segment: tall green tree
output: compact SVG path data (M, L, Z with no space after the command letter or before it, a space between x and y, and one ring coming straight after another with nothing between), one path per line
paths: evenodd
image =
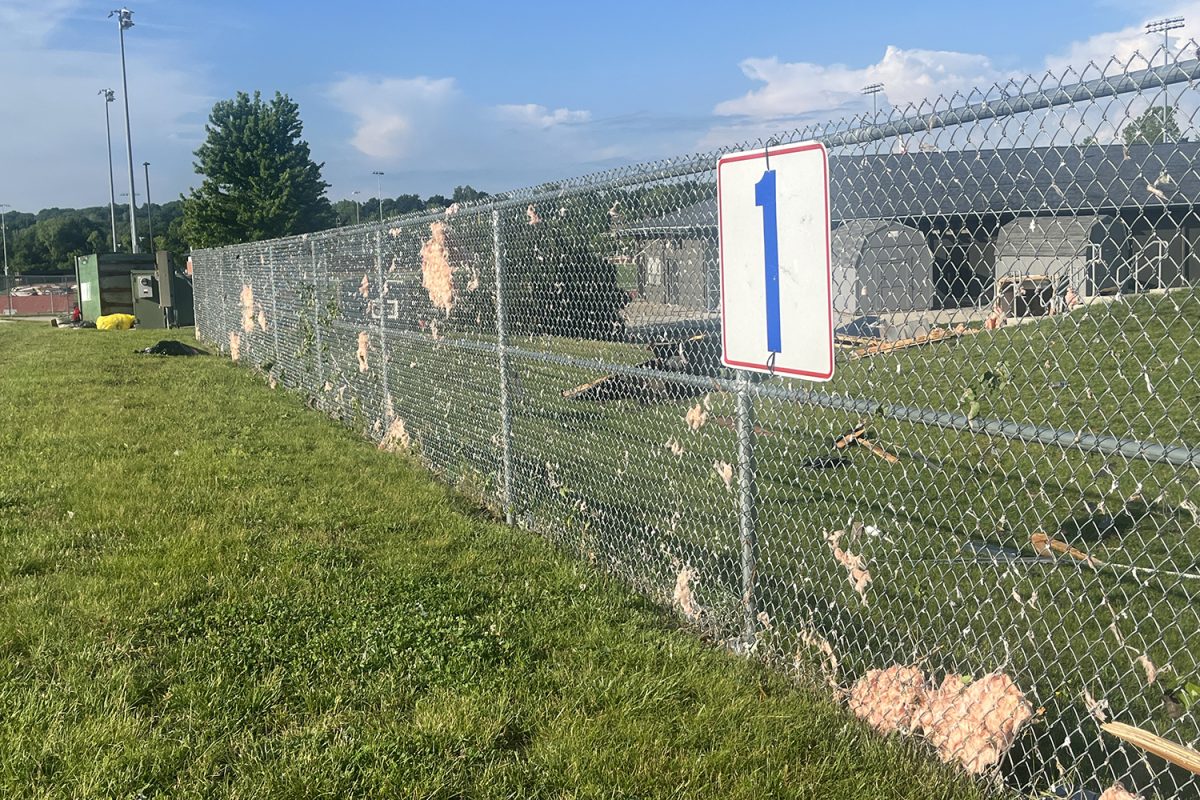
M286 95L277 92L271 101L263 101L258 91L251 96L240 91L234 99L215 103L206 126L207 139L196 152L195 172L205 177L201 185L185 200L183 232L191 247L210 247L316 231L336 225L336 216L325 193L329 185L320 176L323 165L313 162L307 142L301 138L302 128L298 105Z
M1164 142L1164 127L1166 142L1181 142L1181 131L1176 118L1176 109L1172 106L1152 106L1122 129L1122 136L1126 144L1156 144Z

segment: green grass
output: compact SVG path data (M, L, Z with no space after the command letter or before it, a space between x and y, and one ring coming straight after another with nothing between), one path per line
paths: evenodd
M0 323L0 719L0 797L668 797L970 798L981 791L904 741L878 738L823 698L763 668L710 647L661 609L534 536L499 526L405 459L379 452L353 433L221 358L164 359L132 355L161 332L56 331L33 324Z
M1193 470L922 425L881 415L868 421L877 440L905 457L892 467L856 448L839 469L809 469L804 462L836 455L830 442L863 419L859 414L771 400L757 405L758 422L768 432L758 439L759 604L776 621L770 644L785 659L796 652L798 631L813 628L837 649L848 679L893 662L919 662L936 674L1008 671L1045 715L1019 743L1020 761L1010 776L1017 785L1043 787L1058 776L1049 766L1068 753L1082 777L1098 790L1133 770L1140 790L1170 795L1191 779L1180 772L1157 775L1133 753L1100 735L1082 700L1085 692L1108 700L1115 716L1184 743L1200 737L1200 712L1179 713L1166 696L1176 684L1200 681L1200 651L1187 643L1200 637L1200 581L1114 569L1092 571L1067 565L977 563L961 556L968 540L1032 553L1030 536L1052 533L1111 563L1200 574L1196 521L1186 507L1200 502ZM732 429L733 397L708 392L710 422L697 432L686 427L683 414L700 399L594 403L565 400L560 391L598 377L596 371L533 358L513 357L513 414L518 513L561 545L659 596L668 595L682 563L697 570L696 593L714 623L737 630L740 577L737 497L718 478L713 463L738 461ZM1200 294L1180 291L1129 298L1006 329L868 359L839 358L837 376L820 390L919 408L971 412L970 388L981 416L1165 443L1199 444ZM407 421L416 453L444 479L493 504L499 495L495 358L457 347L451 332L441 339L389 336L389 384L396 413ZM318 405L365 431L382 412L377 351L368 374L357 373L351 309L346 330L327 337ZM863 605L820 534L846 525L851 518L879 528L885 536L852 538L850 546L868 559L875 579ZM630 364L647 357L638 346L514 336L516 347ZM319 387L312 368L292 359L279 366L290 385ZM1171 668L1150 685L1136 655ZM1102 506L1115 522L1106 532L1089 510Z

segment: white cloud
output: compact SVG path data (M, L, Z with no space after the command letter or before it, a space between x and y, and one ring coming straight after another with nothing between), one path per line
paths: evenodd
M907 50L889 46L878 63L855 69L841 64L823 65L804 62L785 63L775 58L750 58L742 61L741 68L746 77L763 85L738 98L719 103L714 110L717 115L772 120L791 120L818 114L829 116L860 112L871 107L871 101L860 93L863 86L881 82L886 86L880 100L899 106L965 91L977 86L988 86L1005 77L986 56L952 51Z
M560 108L552 110L542 105L529 103L518 105L501 105L496 107L497 114L503 119L544 129L548 129L557 125L585 123L591 121L591 114L587 111Z
M421 134L432 127L430 123L443 117L458 102L459 94L454 79L421 77L372 79L364 76L347 76L330 87L328 95L334 105L354 118L355 133L351 142L356 149L369 157L391 161L411 155L418 150L420 143L429 139Z
M326 88L325 96L334 108L349 116L351 128L345 136L349 149L327 161L327 177L334 185L334 197L363 181L363 176L380 167L392 176L393 187L384 193L446 191L456 183L470 183L494 191L533 181L554 179L579 172L602 161L629 160L639 157L635 149L615 145L595 128L590 111L550 107L536 103L487 104L466 95L453 78L348 75Z

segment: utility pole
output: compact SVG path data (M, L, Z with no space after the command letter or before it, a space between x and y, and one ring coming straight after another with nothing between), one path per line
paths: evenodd
M113 253L117 252L118 247L115 218L115 193L111 146L111 131L109 106L115 99L115 92L111 89L102 89L98 92L105 97L105 111L108 160L108 168L110 192L110 216Z
M129 177L131 248L133 254L138 253L138 248L136 226L136 211L134 203L135 186L134 165L132 150L126 67L125 58L124 33L126 29L134 26L132 19L132 11L126 8L110 11L109 17L116 15L118 19L123 87L123 93Z
M1164 38L1164 65L1169 68L1170 60L1169 32L1184 27L1184 17L1173 17L1159 20L1145 24L1145 30L1146 34L1162 33ZM1164 81L1163 87L1164 97L1162 131L1162 142L1167 144L1167 127L1169 115L1169 92Z
M6 210L12 207L7 204L0 204L0 237L3 243L3 261L5 280L8 299L8 316L13 316L12 297L12 287L9 278L9 268L7 252L7 242L5 216Z
M873 110L872 119L872 124L876 123L877 115L877 96L884 88L884 84L880 83L873 83L862 88L862 94L870 95L872 99L872 106Z
M143 162L145 173L146 196L147 204L147 221L149 244L149 252L153 254L155 250L153 239L152 212L151 205L150 183L149 170L150 162Z
M377 195L379 206L379 214L380 222L383 223L383 208L382 203L381 180L382 177L385 173L381 171L374 171L371 173L377 177Z

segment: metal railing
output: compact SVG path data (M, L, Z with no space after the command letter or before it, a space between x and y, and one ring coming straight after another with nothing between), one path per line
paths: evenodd
M819 681L870 725L927 742L933 754L1022 792L1098 793L1118 783L1145 796L1196 796L1200 781L1178 753L1167 759L1108 723L1125 723L1194 750L1200 739L1200 301L1200 181L1195 60L1154 68L1138 57L1009 90L1003 87L766 138L740 147L817 139L829 147L836 355L835 378L822 385L736 373L720 364L715 166L721 151L568 180L434 213L302 236L193 253L198 335L392 450L408 452L455 486L668 604L737 648Z

